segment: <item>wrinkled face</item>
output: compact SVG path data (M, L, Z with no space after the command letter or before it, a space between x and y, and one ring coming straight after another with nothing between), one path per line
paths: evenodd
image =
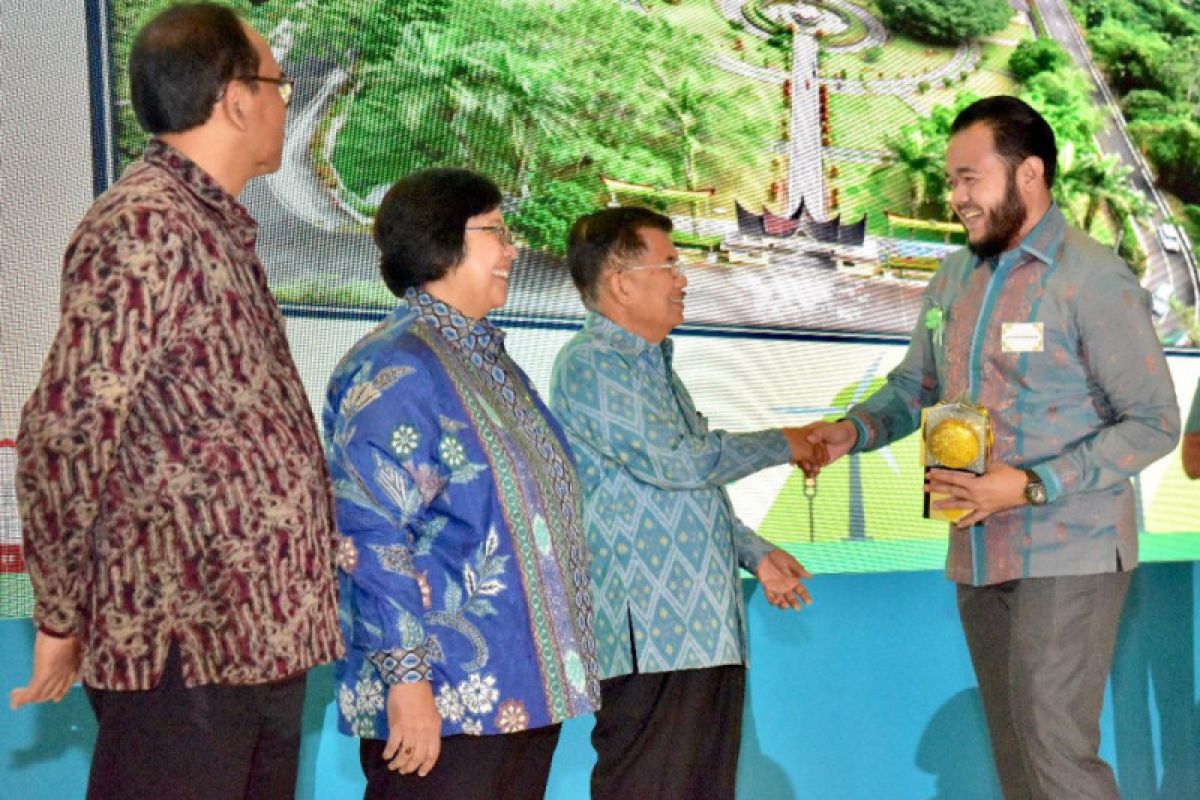
M277 171L281 165L284 137L284 125L286 118L286 107L277 85L267 82L255 82L251 88L255 90L249 94L253 99L252 107L249 111L250 124L257 174L265 174ZM282 76L282 70L265 39L247 25L245 30L259 57L258 77L277 78Z
M461 262L451 270L445 278L452 284L456 304L460 311L474 318L481 318L491 311L503 306L507 298L511 270L517 255L517 250L511 239L499 208L468 218L464 235L464 256Z
M946 168L948 184L951 190L951 206L966 229L969 247L979 258L989 258L1017 245L1028 214L1027 208L1017 186L1015 169L995 149L992 131L986 123L976 123L955 134L948 143Z
M679 263L679 255L668 233L654 228L642 228L639 232L646 247L636 262L617 267L618 279L624 282L633 299L626 311L635 331L651 342L661 341L676 327L683 322L687 280L684 274L676 274L674 267Z

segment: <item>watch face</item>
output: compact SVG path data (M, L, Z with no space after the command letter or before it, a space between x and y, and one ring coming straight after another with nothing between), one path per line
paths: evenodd
M1047 492L1044 484L1040 482L1032 482L1027 485L1025 491L1026 498L1032 505L1042 505L1046 503L1047 499Z

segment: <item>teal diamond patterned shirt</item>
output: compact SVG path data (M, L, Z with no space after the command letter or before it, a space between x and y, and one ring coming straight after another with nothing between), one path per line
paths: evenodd
M648 673L746 663L745 619L738 566L752 570L773 547L736 518L724 485L761 469L788 462L790 453L785 437L778 429L745 434L710 430L672 366L672 341L653 345L594 312L557 357L551 381L551 407L564 426L577 460L584 493L584 516L595 596L595 631L602 678L610 678L634 672Z

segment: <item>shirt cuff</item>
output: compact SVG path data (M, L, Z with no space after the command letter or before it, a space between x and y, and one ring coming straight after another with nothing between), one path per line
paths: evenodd
M743 537L737 548L740 566L753 575L761 561L771 552L776 549L775 545L763 539L747 526L740 524L740 531Z
M1056 500L1063 495L1062 485L1054 471L1048 466L1044 464L1030 468L1041 480L1046 489L1048 503Z
M838 421L850 421L856 429L857 435L856 441L849 452L852 454L862 452L866 447L870 438L870 433L865 423L855 415L851 414Z
M377 670L386 685L406 684L430 680L432 671L429 654L424 645L413 649L399 648L392 650L375 651L368 654L367 658Z
M70 615L52 610L39 606L35 606L33 621L38 631L53 638L68 638L80 635L78 620Z
M770 441L768 447L768 453L773 465L791 463L792 455L791 447L786 436L781 428L774 431L775 435Z

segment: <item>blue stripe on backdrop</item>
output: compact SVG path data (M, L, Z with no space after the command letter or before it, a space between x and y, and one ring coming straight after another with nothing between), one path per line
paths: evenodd
M769 606L750 582L751 660L738 795L745 800L929 800L999 800L978 695L957 618L953 587L937 572L820 576L809 582L816 604L800 613L782 613ZM1196 612L1200 563L1149 564L1138 569L1128 598L1102 724L1102 755L1116 766L1124 798L1200 798L1200 747L1195 746L1200 714L1195 664L1200 653ZM30 800L83 796L95 726L82 691L75 690L60 704L10 712L0 730L0 797ZM326 800L362 796L356 741L335 733L331 672L323 667L311 674L298 798ZM551 800L586 799L591 755L590 717L567 723L555 758L548 795ZM25 620L0 622L0 674L4 693L28 677L32 643L32 626Z

